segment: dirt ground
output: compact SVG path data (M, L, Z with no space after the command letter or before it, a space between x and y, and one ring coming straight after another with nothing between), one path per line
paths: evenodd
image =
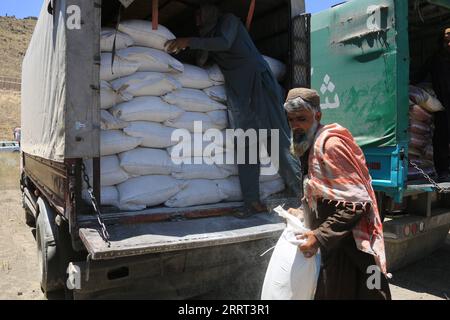
M45 299L40 289L34 230L24 224L24 215L17 181L19 160L17 154L0 154L0 201L2 209L0 213L0 242L2 246L0 250L0 299L15 300L40 300ZM391 289L394 300L438 300L450 298L450 256L450 234L446 244L428 257L394 273L391 282Z

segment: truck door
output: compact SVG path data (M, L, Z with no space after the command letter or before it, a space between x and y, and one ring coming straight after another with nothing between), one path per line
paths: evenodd
M404 186L406 173L403 155L407 153L408 99L408 59L409 55L407 29L407 19L408 1L384 0L380 1L370 0L358 0L345 3L329 9L313 16L311 37L312 49L312 87L320 93L323 116L323 123L338 123L349 129L365 153L375 189L382 190L397 197Z

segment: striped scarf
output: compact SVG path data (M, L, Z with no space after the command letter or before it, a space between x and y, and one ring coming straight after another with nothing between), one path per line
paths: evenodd
M356 143L348 130L337 124L330 124L319 128L316 134L314 145L310 152L308 162L309 166L308 179L305 183L305 199L313 212L317 212L317 200L337 202L336 207L342 204L351 207L356 211L356 206L361 205L369 213L364 215L352 232L358 249L362 251L373 255L377 264L385 275L386 273L386 263L382 224L379 214L375 194L371 184L371 180L363 152Z

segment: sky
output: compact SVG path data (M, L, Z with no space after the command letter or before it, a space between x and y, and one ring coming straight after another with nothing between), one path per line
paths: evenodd
M18 18L23 18L29 16L38 16L40 12L41 7L43 0L0 0L0 16L9 15L14 15ZM331 6L337 3L343 2L343 0L306 0L306 8L308 13L314 13L330 7ZM45 0L47 2L49 0Z

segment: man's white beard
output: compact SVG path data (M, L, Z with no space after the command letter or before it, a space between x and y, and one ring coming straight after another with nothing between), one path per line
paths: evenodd
M301 157L309 150L312 145L314 141L315 136L319 123L316 119L314 122L312 126L306 133L302 142L296 142L293 136L292 141L292 151L297 157Z

